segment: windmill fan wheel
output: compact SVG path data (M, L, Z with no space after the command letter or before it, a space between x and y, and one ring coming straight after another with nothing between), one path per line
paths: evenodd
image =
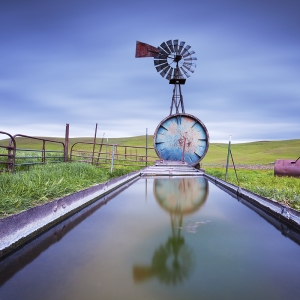
M169 40L164 42L156 48L160 51L154 58L154 65L157 71L160 75L170 81L172 78L183 79L190 77L190 73L194 73L194 69L197 65L193 62L198 59L192 56L195 52L191 50L191 46L187 45L185 47L185 42L180 42L180 44L178 40Z

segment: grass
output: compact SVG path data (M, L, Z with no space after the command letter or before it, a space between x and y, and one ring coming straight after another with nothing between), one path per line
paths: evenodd
M274 177L272 170L254 170L261 165L269 165L272 169L272 164L277 159L297 159L300 155L300 139L295 140L271 141L263 141L248 143L232 144L231 148L235 164L240 165L252 166L252 170L238 170L238 174L241 187L245 188L262 196L281 202L285 203L294 208L300 210L300 179L281 177L280 178ZM39 170L45 177L40 184L43 195L37 196L36 200L32 195L27 206L22 203L28 201L17 195L14 191L24 189L24 193L26 194L24 186L30 187L39 175L31 175L31 168L27 175L34 179L26 178L26 173L18 173L14 175L15 179L9 179L15 183L5 190L12 189L5 197L5 202L12 202L12 210L0 207L2 216L42 203L44 200L61 196L62 194L55 196L50 191L61 190L65 189L65 193L73 193L75 190L70 191L68 185L75 187L78 179L78 190L88 186L81 186L81 178L80 180L74 175L77 171L73 171L74 181L70 175L64 176L64 172L68 173L68 167L59 174L51 176L53 168L53 175L59 167L57 164L48 166L33 167L33 174ZM207 154L201 163L206 170L208 174L224 179L225 175L225 168L211 167L225 165L227 156L228 144L211 143ZM145 136L138 136L136 137L131 137L108 139L108 144L114 144L132 146L146 146ZM87 164L77 168L82 169L86 166L95 170L86 172L92 174L96 174L96 181L90 180L90 185L104 181L109 179L109 163L106 169L101 170ZM24 138L17 138L17 147L29 149L42 149L41 142ZM77 142L93 142L93 138L70 138L69 143L70 147ZM62 147L58 144L46 143L46 150L62 150ZM0 178L0 183L1 187L0 194L1 204L3 199L2 191L7 174ZM78 145L77 149L89 151L92 151L92 145ZM229 181L236 184L234 171L230 168L229 173ZM148 135L148 146L153 147L153 136ZM115 176L120 172L126 172L131 168L123 169L114 172ZM0 140L0 145L8 145L8 140ZM45 137L58 141L64 141L63 138ZM145 150L138 149L137 154L143 155ZM124 148L118 147L118 153L124 153ZM154 150L150 150L148 154L156 156ZM17 156L23 156L22 152L17 151ZM102 138L97 138L97 143L101 142ZM132 148L132 155L136 154L135 150ZM27 191L28 195L37 193ZM102 173L108 176L102 178ZM49 171L42 172L43 168ZM96 146L95 153L99 150ZM58 183L61 178L63 178L59 185ZM16 206L18 210L14 210Z
M300 139L293 140L271 141L261 141L248 143L234 144L231 145L231 149L233 154L234 160L236 164L268 164L273 162L277 159L297 159L300 155ZM227 144L215 143L211 143L209 147L208 152L202 162L204 164L225 164L227 156ZM108 139L108 144L114 144L132 146L146 146L146 140L145 136L137 136L135 137L113 138ZM25 138L16 138L18 148L35 149L42 149L42 142ZM93 137L79 137L77 138L70 138L69 141L70 148L75 142L93 142ZM62 150L62 147L58 144L53 144L46 142L46 150ZM148 135L148 146L153 148L153 135ZM45 137L45 138L54 140L64 142L64 138L50 137ZM8 145L8 139L0 140L0 145ZM82 146L84 150L91 150L93 146L89 145L90 146ZM149 150L149 155L157 156L153 150ZM143 150L138 149L138 154L143 154ZM102 138L97 138L97 143L101 142ZM104 138L104 142L106 142L106 138Z
M97 168L89 164L81 163L61 163L59 164L49 164L32 166L29 171L21 171L13 174L5 172L0 173L0 218L20 212L29 208L46 203L56 198L61 197L100 183L107 181L112 178L118 177L138 169L131 167L115 169L111 175L110 170Z
M235 164L244 164L248 165L255 164L269 164L275 162L276 159L297 159L300 155L300 139L293 140L271 141L264 141L247 143L235 144L231 144L231 149L233 156ZM212 143L210 146L207 154L201 163L205 164L226 164L228 145L224 144Z
M283 203L297 210L300 210L300 178L284 177L275 177L273 170L249 170L241 169L237 170L238 180L239 178L239 185L238 183L233 169L229 169L227 181L234 184L246 189L261 196ZM225 180L225 168L206 168L206 173L218 178Z

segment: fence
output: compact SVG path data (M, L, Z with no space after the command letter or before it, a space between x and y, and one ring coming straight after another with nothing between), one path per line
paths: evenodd
M39 138L25 135L19 134L12 136L5 132L0 131L0 133L9 136L10 140L7 146L0 146L1 149L5 149L0 155L1 158L0 163L0 171L14 171L16 167L20 167L40 164L51 163L56 163L66 161L65 150L65 143L57 141L43 138ZM17 148L17 139L21 138L30 140L41 141L41 149ZM62 148L62 150L46 150L46 143L60 145ZM1 166L7 166L4 170ZM5 154L5 150L7 151Z
M18 134L13 136L8 133L0 131L0 134L6 135L9 139L6 145L0 144L0 172L5 171L13 171L17 168L39 164L65 162L69 160L68 145L68 125L67 123L65 143L64 142ZM92 142L77 142L73 144L70 150L70 161L76 161L90 163L98 167L109 168L113 169L114 166L128 166L141 167L146 166L150 163L154 163L158 158L153 147L133 146L127 146L104 143L96 143L96 139ZM22 138L22 146L25 141L32 145L32 141L40 142L39 149L35 144L35 149L27 148L18 148L17 145ZM48 144L55 145L55 150L45 149ZM58 144L62 150L56 150Z
M15 160L16 150L16 142L13 136L8 133L1 131L0 130L0 134L8 136L10 139L10 143L6 146L0 145L0 172L12 170L14 169Z
M128 146L112 144L101 143L83 142L77 142L72 145L70 152L70 161L79 161L93 164L94 165L109 168L111 168L112 162L114 166L138 166L136 167L146 166L150 163L154 162L159 158L155 155L148 155L148 151L154 152L154 147ZM97 147L100 150L96 151Z

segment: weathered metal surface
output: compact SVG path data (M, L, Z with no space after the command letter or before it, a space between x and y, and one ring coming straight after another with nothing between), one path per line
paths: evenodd
M203 170L199 170L189 165L185 162L159 160L161 161L156 161L155 165L151 166L148 167L142 170L141 171L141 175L144 176L177 176L202 176L204 172Z
M200 120L193 116L188 114L177 114L168 117L161 121L161 122L156 129L154 136L154 147L156 152L160 159L166 160L181 161L187 162L190 165L195 165L202 160L207 152L209 145L209 134L204 124ZM184 143L185 139L187 143Z
M155 47L148 44L137 41L136 44L136 52L135 56L136 58L149 57L156 57L159 53L159 49Z
M274 175L277 176L283 176L300 177L300 157L296 160L286 160L280 159L276 160L274 167Z
M10 138L10 142L8 146L1 146L0 144L0 148L5 148L3 149L7 150L7 154L0 154L0 156L4 157L6 159L7 157L7 160L0 160L0 166L5 164L7 172L8 171L14 171L15 160L16 152L16 142L13 136L6 132L0 131L0 134L6 135ZM0 170L1 173L3 171L1 167Z

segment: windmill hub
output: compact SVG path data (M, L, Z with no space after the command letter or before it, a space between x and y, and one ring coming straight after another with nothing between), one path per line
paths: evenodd
M176 55L174 59L175 62L179 62L182 58L182 56L180 55Z

